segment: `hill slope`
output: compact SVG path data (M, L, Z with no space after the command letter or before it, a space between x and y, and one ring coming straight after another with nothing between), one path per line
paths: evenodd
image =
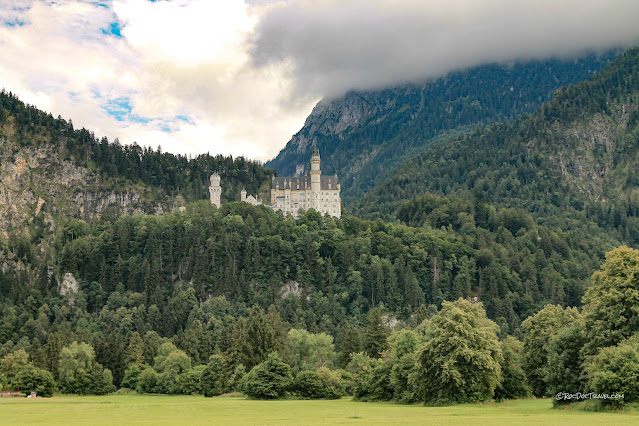
M51 214L91 219L111 205L122 213L158 213L176 208L187 202L208 198L208 176L215 171L222 175L223 198L228 201L238 199L241 186L256 194L264 184L268 187L273 171L267 171L258 163L241 158L202 155L192 159L134 145L122 147L117 140L111 144L106 138L99 139L86 129L74 130L72 122L57 118L23 103L11 94L3 91L0 95L0 220L0 230L5 231L23 226L43 209Z
M141 213L154 215L180 208L189 202L208 198L208 177L214 170L222 175L223 198L226 202L238 199L242 186L253 193L269 186L273 171L266 170L259 163L240 158L204 155L191 159L137 146L122 146L116 141L110 144L106 138L98 139L87 129L74 129L71 121L65 121L23 103L10 93L2 91L0 95L0 270L5 272L9 270L20 271L25 275L19 281L56 280L55 271L55 242L70 218L82 219L90 223L97 219L101 221L111 221L122 215Z
M544 217L567 228L579 223L570 223L570 219L587 220L616 233L617 237L634 245L639 244L639 126L639 49L635 48L625 53L598 74L577 85L561 89L550 100L531 115L520 117L514 124L494 124L460 139L432 147L407 161L385 182L353 206L353 212L368 218L395 218L402 202L424 193L455 194L469 199L488 200L498 205L523 208L543 222Z
M455 138L475 127L497 121L509 121L522 112L530 112L551 97L552 93L560 87L581 81L602 68L614 58L615 52L599 57L589 56L576 61L547 60L507 65L487 65L455 73L431 82L404 85L380 91L351 92L339 99L322 101L316 106L303 127L288 143L275 159L265 164L278 170L282 176L302 172L308 165L312 145L316 143L322 153L323 167L328 174L338 173L342 184L342 197L346 204L360 197L388 177L402 161L420 152L431 143Z

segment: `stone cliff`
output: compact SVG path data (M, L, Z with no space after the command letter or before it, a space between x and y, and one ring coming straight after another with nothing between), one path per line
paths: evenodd
M93 171L62 158L54 147L46 145L38 147L27 147L16 150L0 148L0 230L6 231L23 227L32 222L34 217L43 214L49 223L56 217L72 217L91 220L104 211L107 207L117 206L122 214L147 213L159 213L170 207L168 201L159 202L150 200L149 189L130 185L116 185L103 182Z

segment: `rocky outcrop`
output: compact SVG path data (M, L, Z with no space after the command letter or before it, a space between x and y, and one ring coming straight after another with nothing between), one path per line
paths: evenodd
M77 282L73 274L69 272L65 273L61 282L59 286L59 294L63 296L72 296L78 293L79 287Z
M386 113L391 111L397 106L397 96L391 95L394 91L403 90L420 91L412 86L407 86L400 89L387 90L385 96L380 96L380 92L350 92L342 97L335 99L323 99L316 105L307 119L303 128L296 134L292 138L274 161L278 166L279 171L299 175L303 174L308 167L309 153L313 144L318 144L319 140L326 137L340 137L345 133L372 118L376 121L380 121L385 117Z
M552 129L562 137L562 148L556 157L556 161L559 165L562 175L566 182L594 201L606 201L606 195L615 194L614 188L620 188L624 186L625 175L617 176L620 170L635 167L634 160L627 164L623 164L625 156L617 154L632 152L634 142L624 136L630 115L638 109L637 105L631 104L609 106L609 113L605 116L600 113L595 114L587 120L573 122L569 126L561 127L556 126Z
M73 274L66 272L63 277L60 283L58 290L60 295L67 297L68 303L73 306L75 298L79 290L79 286Z
M91 219L99 215L111 206L117 206L122 214L148 213L157 214L171 209L171 200L157 200L148 194L149 189L123 185L120 189L109 188L109 184L101 181L94 171L62 158L53 145L45 145L11 150L5 142L0 152L0 229L4 231L21 228L32 222L35 217L42 214L47 222L52 222L52 217L64 216Z
M302 295L302 289L300 283L296 281L289 281L289 282L283 285L280 289L280 294L282 299L286 298L290 295L294 295L298 296L298 297Z

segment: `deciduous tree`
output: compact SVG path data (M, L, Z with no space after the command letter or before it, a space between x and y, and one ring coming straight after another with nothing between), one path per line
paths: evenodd
M497 335L497 325L488 319L481 303L473 304L463 299L452 302L444 302L441 311L432 318L430 325L431 338L418 350L414 373L410 381L417 389L421 398L428 404L453 403L480 401L492 398L495 388L501 379L501 363L503 359Z

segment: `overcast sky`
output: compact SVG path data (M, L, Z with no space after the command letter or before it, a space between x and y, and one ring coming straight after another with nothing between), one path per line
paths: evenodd
M95 134L128 143L157 146L174 153L202 153L243 155L264 161L274 157L296 131L300 129L315 103L324 96L337 96L352 88L368 89L443 75L450 71L489 62L558 56L570 57L610 47L639 45L639 0L286 0L180 0L164 1L134 0L0 0L0 86L17 94L24 101L93 130Z

